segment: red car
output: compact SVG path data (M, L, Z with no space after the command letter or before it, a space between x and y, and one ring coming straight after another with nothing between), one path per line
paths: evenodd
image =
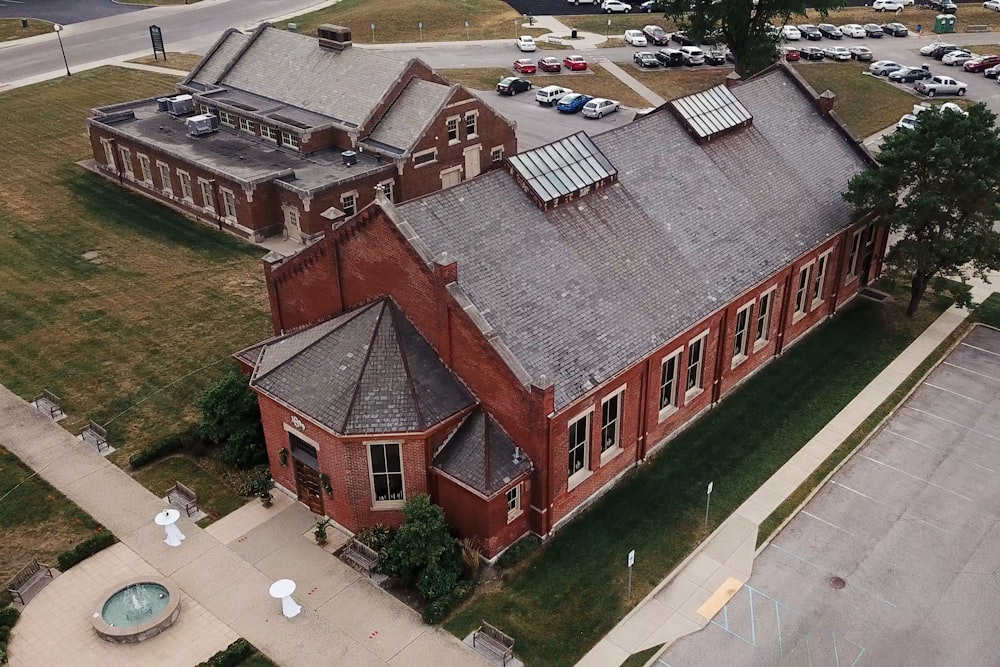
M519 59L514 62L514 68L517 72L525 74L532 74L536 73L536 66L531 59Z
M537 68L546 72L560 72L562 67L560 61L555 57L546 57L537 61Z
M579 55L571 55L563 58L563 66L572 71L583 71L587 69L587 63L583 57Z
M785 48L785 60L789 62L799 61L801 56L799 50L791 48Z
M1000 64L1000 56L989 54L968 61L963 65L964 71L975 72L983 72L987 69L996 65Z

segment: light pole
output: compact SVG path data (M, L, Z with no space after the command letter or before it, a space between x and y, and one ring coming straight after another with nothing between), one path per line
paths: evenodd
M58 38L61 53L63 58L67 76L71 76L71 72L69 68L68 63L63 45L60 34L63 28L60 24L54 24L53 28L57 35L57 40Z

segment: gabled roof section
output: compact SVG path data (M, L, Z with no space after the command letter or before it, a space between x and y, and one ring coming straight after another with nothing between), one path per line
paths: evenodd
M749 125L754 117L750 112L725 85L719 85L704 91L670 101L670 107L699 142L711 140L728 131Z
M584 131L535 149L523 152L509 158L509 163L515 175L540 204L544 206L565 197L586 193L590 189L613 179L618 174L616 169Z
M422 136L426 127L438 114L457 86L449 86L424 80L414 77L380 120L367 139L376 142L401 154L407 153Z
M447 441L434 458L433 466L477 491L488 498L494 495L515 479L532 468L532 463L525 454L490 416L478 408L469 415Z
M199 84L204 87L215 84L220 76L232 62L251 36L232 28L225 32L196 67L182 83L187 84Z
M474 398L438 358L430 346L390 300L382 299L332 319L261 345L250 385L293 407L337 433L345 435L410 432L421 431L474 404ZM252 358L252 347L236 355L243 359Z

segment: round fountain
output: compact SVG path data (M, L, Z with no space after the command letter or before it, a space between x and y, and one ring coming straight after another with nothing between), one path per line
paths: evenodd
M121 584L113 588L103 597L98 611L93 614L91 621L99 636L108 641L116 643L137 643L159 634L176 621L180 611L180 592L174 585L165 579L153 576Z

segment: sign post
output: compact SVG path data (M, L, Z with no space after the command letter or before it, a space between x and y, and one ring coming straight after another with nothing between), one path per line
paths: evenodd
M161 28L155 25L150 25L149 30L152 44L154 59L158 59L157 54L158 51L163 54L164 61L167 61Z
M376 42L375 41L375 29L376 25L373 21L370 25L371 26L372 38L372 43Z
M467 40L470 40L470 33L469 29L470 25L468 20L464 20L466 21L464 22L467 34Z
M420 41L422 41L422 29L423 25L422 21L420 22L418 22L418 28L420 32Z
M612 23L611 19L608 19L607 22L606 37L608 37L610 31L611 23Z
M628 593L627 598L630 599L631 598L632 576L632 568L634 564L635 560L635 551L634 549L629 552L627 561L628 573Z
M708 526L709 512L710 502L711 496L713 489L714 482L709 482L707 489L706 511L705 518L705 529L707 530Z

